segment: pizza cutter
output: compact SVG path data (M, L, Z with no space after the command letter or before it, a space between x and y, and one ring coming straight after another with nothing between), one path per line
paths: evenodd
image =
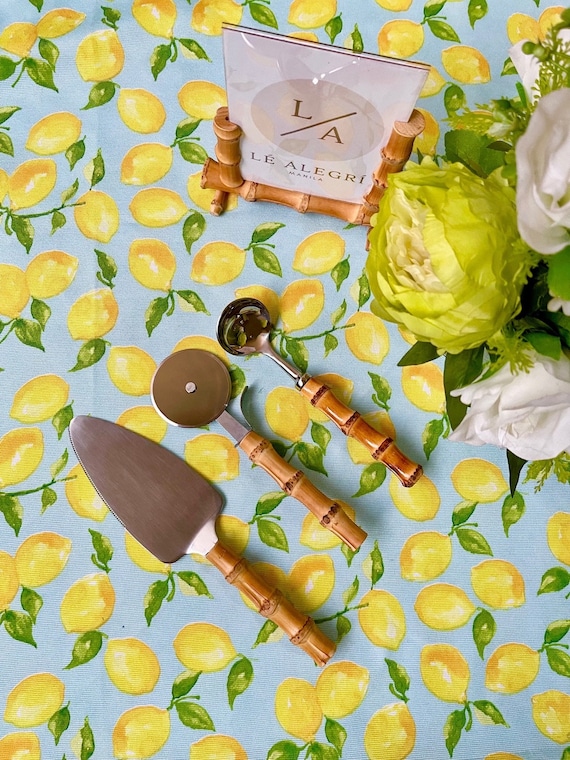
M202 427L216 420L234 439L250 460L268 473L285 493L292 496L304 505L314 514L321 524L354 550L359 548L367 534L348 517L340 505L321 492L305 475L301 470L297 470L277 453L270 442L239 421L226 410L231 396L231 379L225 364L211 352L199 349L185 349L172 354L159 365L151 382L151 395L152 401L159 414L168 422L179 427Z
M423 473L421 466L408 459L397 447L392 439L375 430L356 412L338 400L329 387L307 374L300 373L298 369L286 362L275 350L270 341L272 326L268 310L261 301L251 298L240 298L232 302L224 309L219 320L217 334L220 345L231 354L236 355L265 354L280 366L295 382L295 386L313 405L331 419L344 434L357 440L364 445L375 459L384 463L398 478L405 487L413 486Z

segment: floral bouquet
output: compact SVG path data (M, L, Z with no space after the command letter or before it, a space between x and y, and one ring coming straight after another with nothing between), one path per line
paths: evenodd
M518 73L517 95L469 110L461 89L451 84L444 96L451 129L445 135L445 156L421 157L419 164L410 163L402 173L392 175L371 233L367 270L374 299L372 310L382 318L396 323L418 340L398 364L417 365L443 357L447 428L443 434L454 440L506 448L512 493L524 464L530 461L527 476L540 486L553 473L562 482L570 482L570 11L568 7L542 43L520 42L511 49L504 73Z

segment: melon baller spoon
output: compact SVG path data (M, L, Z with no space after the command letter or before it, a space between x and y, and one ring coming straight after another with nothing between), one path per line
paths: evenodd
M331 419L344 434L357 440L366 447L374 459L383 463L395 474L403 485L407 487L413 486L422 475L422 467L409 459L398 449L393 440L372 428L359 413L349 408L337 398L329 387L308 374L304 374L284 360L275 350L269 340L272 326L267 308L261 301L251 298L240 298L227 305L221 314L218 324L217 335L220 345L232 355L248 355L256 353L265 354L280 366L295 382L295 386L310 403Z

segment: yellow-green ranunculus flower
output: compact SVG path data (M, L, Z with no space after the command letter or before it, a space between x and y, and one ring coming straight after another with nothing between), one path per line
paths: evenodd
M525 282L529 266L528 253L518 234L514 192L493 175L483 180L458 163L439 168L429 157L420 165L410 164L403 172L391 175L388 189L383 197L374 227L371 231L367 270L374 299L372 310L382 318L399 324L422 341L430 342L442 352L456 353L482 344L505 325L519 311L521 289Z

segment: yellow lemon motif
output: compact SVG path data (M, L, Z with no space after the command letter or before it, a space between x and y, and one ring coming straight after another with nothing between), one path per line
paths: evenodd
M425 686L430 692L443 701L463 703L467 700L467 689L470 679L470 671L469 666L463 655L456 647L446 644L431 644L423 647L420 654L420 673Z
M386 590L372 589L363 596L360 603L367 606L361 607L358 611L359 622L363 632L370 641L376 646L392 650L398 649L406 633L406 621L404 611L398 599Z
M192 336L187 336L178 341L173 350L173 352L188 349L201 349L214 354L229 367L229 363L228 356L217 341L207 336L197 335L190 335Z
M18 317L28 302L30 295L25 273L22 269L14 265L0 263L0 314L11 319Z
M383 707L374 714L366 726L364 734L364 746L369 760L404 760L410 755L414 748L416 739L416 725L407 705L401 702L397 702Z
M146 351L136 346L114 346L110 349L107 364L107 368L110 379L119 390L127 395L140 396L150 393L151 380L156 370L156 362Z
M29 675L18 683L10 692L7 697L4 715L4 720L20 728L28 728L46 723L49 719L63 704L65 689L63 682L53 674L46 672Z
M145 760L157 754L168 740L171 728L169 712L165 709L150 705L141 705L126 710L118 719L113 729L112 735L113 755L116 760Z
M37 31L38 37L46 39L54 39L65 35L76 29L84 20L87 14L68 8L56 8L44 14L37 24Z
M209 81L197 80L188 82L178 91L178 100L181 107L188 115L197 119L206 120L211 120L215 117L216 113L219 108L227 105L227 99L225 90L218 85Z
M329 664L319 675L315 686L319 703L323 714L329 718L336 719L342 718L352 713L360 706L366 695L370 678L368 669L350 661L340 661Z
M215 241L206 244L194 254L190 275L192 280L207 285L223 285L237 278L241 273L245 264L246 257L245 250L232 243L223 241Z
M14 22L4 28L0 34L0 47L10 53L20 58L24 58L28 56L37 38L37 26L29 22Z
M53 159L31 159L20 164L9 178L8 191L13 211L31 207L39 203L49 195L55 186L57 178L57 166Z
M216 36L222 34L222 27L224 23L239 25L241 21L243 12L243 6L233 0L198 0L192 11L191 25L194 30L207 35Z
M46 531L31 535L21 543L15 554L15 560L19 579L22 586L34 588L47 584L56 578L64 569L68 561L71 551L72 543L70 539L53 532Z
M479 84L489 82L491 77L489 63L479 50L470 46L462 45L456 45L445 49L441 53L442 63L445 70L452 78L463 84Z
M37 299L46 299L60 294L73 282L78 268L79 260L74 256L59 250L47 250L35 256L28 265L25 272L26 280L30 295Z
M16 484L28 478L38 467L43 457L44 449L43 433L38 427L27 427L13 429L0 438L0 489Z
M388 353L390 344L388 331L382 320L372 313L360 311L352 315L346 322L347 328L343 331L348 348L355 357L361 361L380 365Z
M124 537L125 547L127 554L133 563L147 572L164 574L168 574L171 565L162 562L158 559L135 539L128 531L125 531Z
M555 7L546 8L541 14L538 20L539 30L539 39L543 41L551 27L561 22L561 15L564 10L564 6L553 6Z
M235 479L239 474L240 462L238 452L229 439L223 435L206 433L188 441L185 447L185 459L187 463L199 472L207 479L214 482L221 482Z
M289 677L279 684L275 693L275 714L278 721L284 730L291 735L307 742L313 741L321 724L323 716L317 697L317 693L315 687L304 679Z
M551 552L559 561L570 566L570 513L559 511L551 516L548 520L547 527L547 542Z
M323 310L325 299L323 283L317 279L313 280L305 279L294 281L288 284L281 295L280 304L280 312L284 330L290 332L304 329L317 320Z
M160 664L155 652L144 642L135 638L126 638L122 639L112 639L108 641L104 657L104 665L111 682L122 692L133 695L142 695L150 692L155 688L160 676Z
M19 732L7 734L0 739L0 756L6 760L41 760L41 748L38 736L31 732Z
M250 526L234 515L222 514L216 518L216 532L219 539L223 544L239 555L243 554L248 543L250 532ZM209 560L203 555L192 553L191 555L194 560L203 564L211 564ZM194 591L189 586L179 579L181 590L189 595L193 595Z
M166 38L172 38L174 26L177 16L177 10L174 0L134 0L131 9L133 16L145 31L153 35Z
M111 80L123 70L125 56L122 44L115 30L111 29L106 29L91 33L81 40L76 51L76 66L79 74L84 81L100 82Z
M436 583L422 589L417 595L414 608L420 620L429 627L436 630L451 630L461 627L467 623L473 614L476 608L462 588L446 583Z
M409 401L423 411L439 414L443 413L445 409L445 395L443 383L443 374L441 369L438 365L430 363L419 365L410 365L402 367L401 378L402 389Z
M173 151L171 147L160 143L144 143L135 146L126 153L121 163L120 178L122 183L137 186L153 184L161 179L170 171L173 160Z
M104 192L95 190L89 190L78 199L74 208L74 218L79 231L87 238L108 244L118 230L120 222L120 216L117 204L113 198Z
M221 628L213 624L205 622L198 622L186 625L178 632L173 642L174 651L181 663L188 669L195 672L212 673L223 669L238 655L227 632Z
M537 21L527 14L521 13L515 13L510 15L507 21L507 33L509 40L513 45L522 40L530 40L534 42L538 42L539 34L539 25Z
M481 601L491 607L498 609L508 609L521 606L525 603L525 586L524 579L519 570L510 562L498 559L490 559L482 562L471 569L471 580L474 591Z
M248 760L248 756L242 745L233 737L221 734L206 736L191 745L190 746L190 760Z
M9 175L4 169L0 168L0 203L2 203L8 193L9 183Z
M324 373L316 376L314 379L327 385L333 392L337 399L349 406L354 386L353 381L336 373ZM312 421L317 422L322 424L330 421L326 415L306 400L309 417Z
M302 396L292 388L286 387L278 387L271 390L267 396L265 404L265 416L268 424L275 434L292 441L300 440L307 427L309 422L309 416L306 402Z
M319 231L308 236L296 248L292 266L293 270L308 275L318 275L329 271L344 258L345 250L345 241L338 233L331 231Z
M199 208L208 212L210 211L211 203L216 192L214 189L202 188L201 185L202 171L188 175L187 188L187 193L194 204ZM226 212L236 209L238 204L238 195L234 193L227 198Z
M414 55L422 48L424 41L424 34L423 27L419 23L409 20L404 20L396 19L383 25L378 34L378 52L382 55L401 58L406 58Z
M525 760L521 756L513 754L509 752L504 752L500 751L498 752L494 752L490 754L485 756L484 760Z
M82 294L71 306L67 318L67 324L71 337L75 340L89 340L101 337L110 331L115 325L119 311L117 302L111 290L107 288L103 288Z
M441 500L437 488L431 479L425 475L410 489L403 486L394 474L389 481L389 492L395 506L406 518L417 521L425 521L433 519L439 511Z
M25 146L30 151L40 155L53 155L64 151L79 139L83 122L74 114L69 112L57 112L44 117L34 124L30 129Z
M71 468L68 474L69 479L65 483L65 493L69 504L73 510L78 516L93 520L100 522L104 520L108 513L108 509L105 503L101 499L85 473L81 465L78 463Z
M465 501L491 503L505 496L508 491L508 485L500 469L492 463L482 459L472 458L460 461L454 468L451 474L451 480L454 488Z
M407 539L403 545L400 554L400 569L402 578L409 581L429 581L443 574L450 564L452 557L452 544L450 536L434 531L422 531L414 534Z
M487 662L485 673L485 686L489 690L505 694L513 694L521 691L528 687L535 679L538 674L540 665L540 656L538 652L532 649L525 644L512 642L500 646L491 654Z
M136 406L125 410L117 419L116 422L124 427L148 438L159 444L166 434L168 426L167 422L160 416L152 406Z
M303 520L299 540L299 544L318 551L322 551L334 548L342 543L341 539L334 535L331 531L324 527L312 513L308 511ZM356 516L353 508L347 504L341 501L340 505L347 516L354 521Z
M293 32L287 35L288 36L297 39L304 40L312 42L319 42L317 34L313 32ZM343 47L351 48L351 44L344 44Z
M398 12L408 10L412 3L412 0L376 0L377 4L382 8L388 10Z
M320 2L315 2L315 0L293 0L289 8L288 22L293 25L303 29L307 29L324 26L327 22L336 15L337 9L337 5L336 0L320 0Z
M434 66L430 66L428 76L420 93L421 98L431 97L440 92L447 83L445 79Z
M156 228L163 227L178 223L187 212L188 208L179 194L175 191L165 188L153 187L139 191L133 198L129 206L133 219L144 226Z
M396 431L388 413L383 410L378 410L362 415L362 417L373 429L387 437L394 439L396 438ZM372 456L368 448L354 438L347 437L346 440L347 451L353 463L361 465L369 465L376 461Z
M564 693L557 690L549 690L532 696L531 700L533 721L540 732L546 737L559 744L567 744L570 740L570 695Z
M262 285L251 285L235 289L235 298L253 298L262 302L268 310L271 323L276 324L279 318L279 310L280 306L278 294L274 290Z
M159 239L137 239L132 242L129 249L128 260L129 269L134 278L146 288L162 290L167 292L171 289L172 279L176 270L176 257L168 245Z
M250 565L255 573L273 587L277 589L287 596L289 592L288 578L282 568L266 562L255 562ZM240 592L240 595L245 605L251 609L257 611L258 609L254 604L247 596ZM276 629L277 638L281 638L283 633L281 629ZM271 638L268 640L277 640Z
M414 150L421 152L422 156L435 154L440 133L439 123L430 112L422 108L416 109L421 113L425 121L425 126L423 132L414 140Z
M294 606L302 612L309 613L321 607L331 595L335 582L335 570L333 561L328 554L313 555L303 556L294 563L288 575L289 597Z
M60 615L63 626L67 633L81 633L97 629L106 623L113 613L115 602L115 592L107 573L94 573L84 576L76 581L68 588L63 597L60 606Z
M7 609L14 598L19 588L20 582L18 576L16 562L11 555L4 551L0 550L0 611Z
M121 88L118 98L117 105L119 115L124 124L133 131L145 134L159 132L166 119L166 112L164 106L159 98L149 91L141 88Z

